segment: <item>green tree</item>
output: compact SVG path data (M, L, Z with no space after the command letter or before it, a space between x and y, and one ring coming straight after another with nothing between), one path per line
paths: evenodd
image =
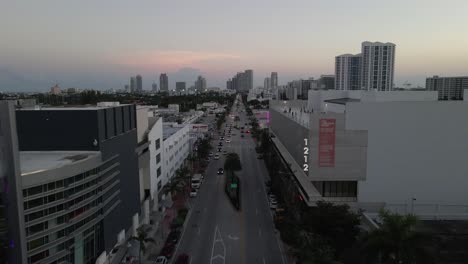
M146 251L146 244L149 243L155 243L155 241L153 238L149 237L148 238L148 234L147 230L142 227L139 227L137 230L137 236L133 236L128 239L130 240L134 240L139 242L139 263L141 264L142 262L142 254L144 255Z
M341 254L344 250L354 243L355 243L360 232L359 226L360 224L360 213L353 212L348 205L336 205L332 203L320 201L315 208L310 208L304 213L301 228L330 241L330 245L335 249L337 254Z
M239 156L237 153L228 153L224 164L224 169L232 172L233 171L237 171L242 169L242 168Z
M422 233L417 231L416 227L419 221L415 215L402 215L383 210L379 213L382 223L379 228L372 231L365 236L364 241L364 252L368 261L374 261L379 260L383 263L394 264L405 264L428 263L433 263L433 259L425 243L429 241L427 236Z

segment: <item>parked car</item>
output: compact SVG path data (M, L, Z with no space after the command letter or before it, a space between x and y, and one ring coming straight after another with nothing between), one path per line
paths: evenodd
M209 157L212 157L214 155L213 152L210 152L209 155Z
M188 264L190 261L190 257L186 254L182 253L184 254L180 254L177 258L174 264Z
M215 160L219 160L219 155L217 153L214 157Z
M244 138L244 135L242 133L241 137Z
M232 141L230 139L226 139L226 143L230 143Z
M224 174L224 169L223 168L219 168L217 172L218 175L220 175Z
M173 256L174 251L175 247L175 245L169 244L165 244L160 253L161 256L164 256L169 259Z
M191 188L190 197L196 197L197 195L197 189L192 189Z
M278 204L276 200L270 200L269 206L270 204L270 209L276 209L278 205Z
M164 256L158 256L155 263L158 264L166 264L168 263L168 259Z
M169 234L166 240L166 245L174 244L174 245L179 241L181 233L182 232L176 229L177 230L172 230Z

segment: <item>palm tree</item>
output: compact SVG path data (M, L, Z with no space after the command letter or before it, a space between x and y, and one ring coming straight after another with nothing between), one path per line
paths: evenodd
M137 230L137 236L133 236L129 238L130 242L131 240L135 240L138 241L140 246L139 255L139 263L141 264L142 257L141 256L145 254L147 248L146 247L146 243L155 243L155 241L153 238L149 237L148 236L148 232L143 227L139 227Z
M368 260L372 261L380 260L382 263L395 264L432 263L433 261L429 253L425 247L425 243L428 241L427 237L420 232L416 231L415 229L419 221L417 217L411 214L407 215L402 215L382 210L379 213L382 220L382 224L379 229L374 230L365 236L364 241L364 252Z

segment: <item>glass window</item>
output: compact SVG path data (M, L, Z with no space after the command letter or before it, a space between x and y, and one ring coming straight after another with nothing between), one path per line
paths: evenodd
M28 196L36 195L42 193L43 186L41 185L39 186L33 187L28 189Z
M158 178L161 174L161 168L160 166L157 170L157 176Z
M160 139L157 139L155 143L156 145L156 149L157 151L160 147Z

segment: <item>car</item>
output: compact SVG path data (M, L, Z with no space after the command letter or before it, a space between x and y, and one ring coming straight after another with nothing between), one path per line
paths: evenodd
M276 195L275 195L271 193L269 194L268 195L269 200L276 200L277 199Z
M219 160L219 155L217 153L214 157L215 160Z
M270 200L269 207L270 205L270 209L275 209L279 206L278 205L276 200Z
M118 244L110 251L109 255L109 259L112 260L114 258L118 251L120 247L120 245Z
M220 175L224 174L224 169L223 168L219 168L217 172L218 175Z
M224 136L223 135L220 139L220 140L224 140Z
M168 259L164 256L158 256L156 260L155 264L166 264L168 263Z
M214 155L213 152L210 152L209 155L209 157L212 157Z
M246 133L250 133L250 130L246 130Z
M224 155L227 155L227 151L225 149L223 152Z
M218 148L218 152L221 152L222 150L222 148Z
M169 234L166 240L166 245L175 244L179 241L181 235L181 231L176 229L177 230L172 230Z
M165 244L160 253L161 256L164 256L169 259L173 256L174 251L175 247L175 245L169 244Z
M197 195L197 189L193 189L195 188L191 189L190 196L191 197L196 197Z
M241 129L241 133L244 133L243 129L242 131Z
M244 126L242 126L241 128L243 131L244 127Z
M186 254L182 253L184 254L180 254L177 258L174 264L188 264L190 261L190 257Z
M230 139L226 139L226 143L230 143L232 141Z

